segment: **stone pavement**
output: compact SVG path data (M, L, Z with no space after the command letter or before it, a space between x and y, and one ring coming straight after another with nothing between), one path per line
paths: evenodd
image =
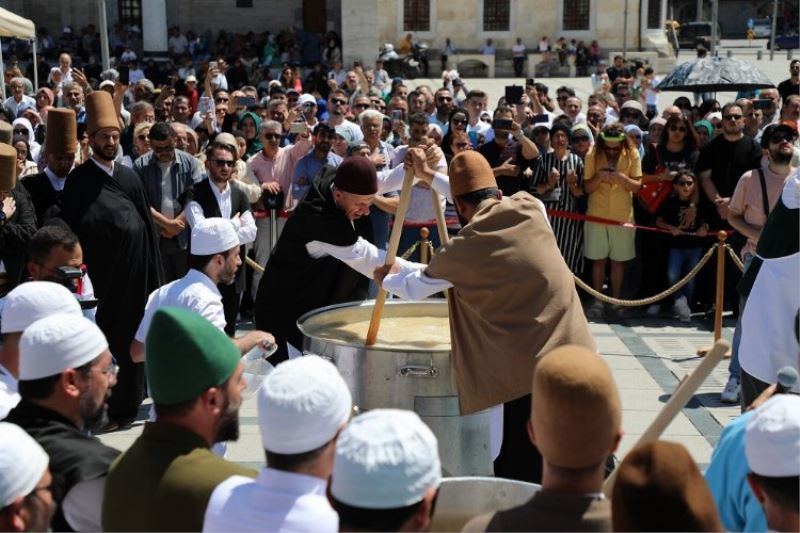
M622 459L663 406L682 377L691 372L701 359L695 356L696 347L710 345L713 335L709 329L711 325L696 316L694 321L688 324L669 319L630 319L620 324L592 323L591 328L600 352L608 363L620 390L623 407L623 425L624 435L617 455ZM727 406L719 402L719 393L727 380L727 360L724 360L713 372L690 403L666 430L662 438L679 442L686 446L695 460L703 467L708 463L715 443L724 425L739 414L739 406ZM263 464L264 457L260 442L255 400L251 398L245 401L240 413L241 435L239 441L229 446L228 459L257 468ZM106 444L122 450L126 449L140 433L149 411L149 399L140 410L139 420L130 429L100 436ZM727 319L722 337L730 340L733 330L733 322Z

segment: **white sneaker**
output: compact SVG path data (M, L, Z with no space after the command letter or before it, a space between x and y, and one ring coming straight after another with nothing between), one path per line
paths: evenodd
M646 310L646 315L650 317L655 317L659 315L660 313L660 305L658 304L651 304Z
M723 403L734 404L738 404L740 400L740 393L741 387L739 381L733 376L731 376L720 395L720 399Z
M679 320L683 322L687 322L691 321L691 310L688 304L687 300L685 296L681 296L675 300L674 307L674 311L678 316Z

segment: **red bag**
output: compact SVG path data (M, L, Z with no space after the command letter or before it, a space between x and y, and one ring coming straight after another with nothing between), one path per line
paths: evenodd
M671 181L663 181L659 180L643 184L637 195L641 207L651 214L655 214L660 206L671 194L673 189L673 185ZM654 143L650 148L655 151L657 161L656 174L661 174L666 171L666 167L662 164L660 155L656 145Z

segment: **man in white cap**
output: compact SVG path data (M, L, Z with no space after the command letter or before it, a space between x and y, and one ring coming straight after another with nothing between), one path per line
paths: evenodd
M105 481L110 465L120 452L103 444L88 432L102 423L106 412L106 401L116 380L117 367L112 358L106 338L97 326L86 318L70 313L59 313L39 320L28 327L23 334L20 342L19 385L20 402L8 415L7 420L21 427L39 443L49 455L53 482L52 486L58 507L51 524L54 531L101 531L100 509Z
M745 448L747 460L750 470L748 480L753 492L764 508L767 519L768 530L785 532L800 531L800 448L800 397L792 394L778 394L766 402L754 412L752 420L748 423L745 436Z
M63 286L55 283L42 281L33 281L20 285L10 292L4 300L0 318L0 334L2 334L2 349L0 349L0 420L19 402L20 397L17 391L17 379L19 375L19 345L21 336L27 327L40 319L52 314L65 313L81 316L81 309L75 297Z
M55 504L51 490L52 477L48 467L49 459L47 453L21 428L13 424L2 422L0 426L0 531L47 531L50 527L50 521L55 510Z
M234 280L241 261L239 252L240 240L230 220L216 217L199 220L192 229L189 260L189 271L185 276L153 291L149 296L145 311L130 348L131 359L135 362L143 362L145 358L144 344L154 312L166 306L183 308L196 312L221 330L225 330L226 322L222 297L217 285L230 283ZM234 344L244 354L260 344L264 349L274 342L274 338L266 332L256 330L234 339Z
M339 515L341 531L425 531L429 528L435 499L442 478L437 439L415 412L391 409L375 409L353 419L341 433L337 442L330 492L332 505Z
M266 453L267 467L262 468L256 480L236 475L219 485L212 494L206 511L203 528L205 532L248 531L324 531L337 532L339 521L326 496L326 487L332 471L337 437L349 418L352 407L351 394L336 367L318 356L311 355L290 360L280 365L266 377L258 395L258 411L262 441Z

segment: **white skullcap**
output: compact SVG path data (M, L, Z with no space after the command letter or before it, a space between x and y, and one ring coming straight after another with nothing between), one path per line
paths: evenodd
M32 492L44 475L49 463L49 458L47 454L37 442L20 427L12 423L0 422L0 477L0 509L5 508L17 499Z
M191 232L191 254L197 256L212 255L226 252L231 249L239 246L240 242L236 232L230 220L217 217L200 220L194 227Z
M19 381L33 380L56 375L69 368L77 368L95 359L108 348L108 343L102 331L91 321L84 317L71 314L55 314L42 319L34 323L25 330L20 341Z
M789 394L776 394L755 411L746 428L745 441L746 457L750 470L756 474L768 477L790 477L800 475L800 396Z
M72 314L82 316L80 305L75 296L65 287L56 283L45 281L30 281L22 284L13 289L5 298L0 324L0 332L5 333L22 332L33 323L49 315L63 313Z
M354 418L342 432L337 441L331 487L331 494L340 502L357 508L374 509L389 509L409 506L422 500L427 490L438 487L441 481L441 467L436 438L415 412L392 409L374 409Z
M310 355L289 360L277 366L264 380L257 399L259 422L263 445L266 451L283 454L298 454L315 450L334 438L342 425L347 422L352 408L352 397L347 385L333 364L315 355Z
M298 98L297 105L303 105L307 103L311 103L312 104L317 105L316 99L310 94L306 93L304 93Z

